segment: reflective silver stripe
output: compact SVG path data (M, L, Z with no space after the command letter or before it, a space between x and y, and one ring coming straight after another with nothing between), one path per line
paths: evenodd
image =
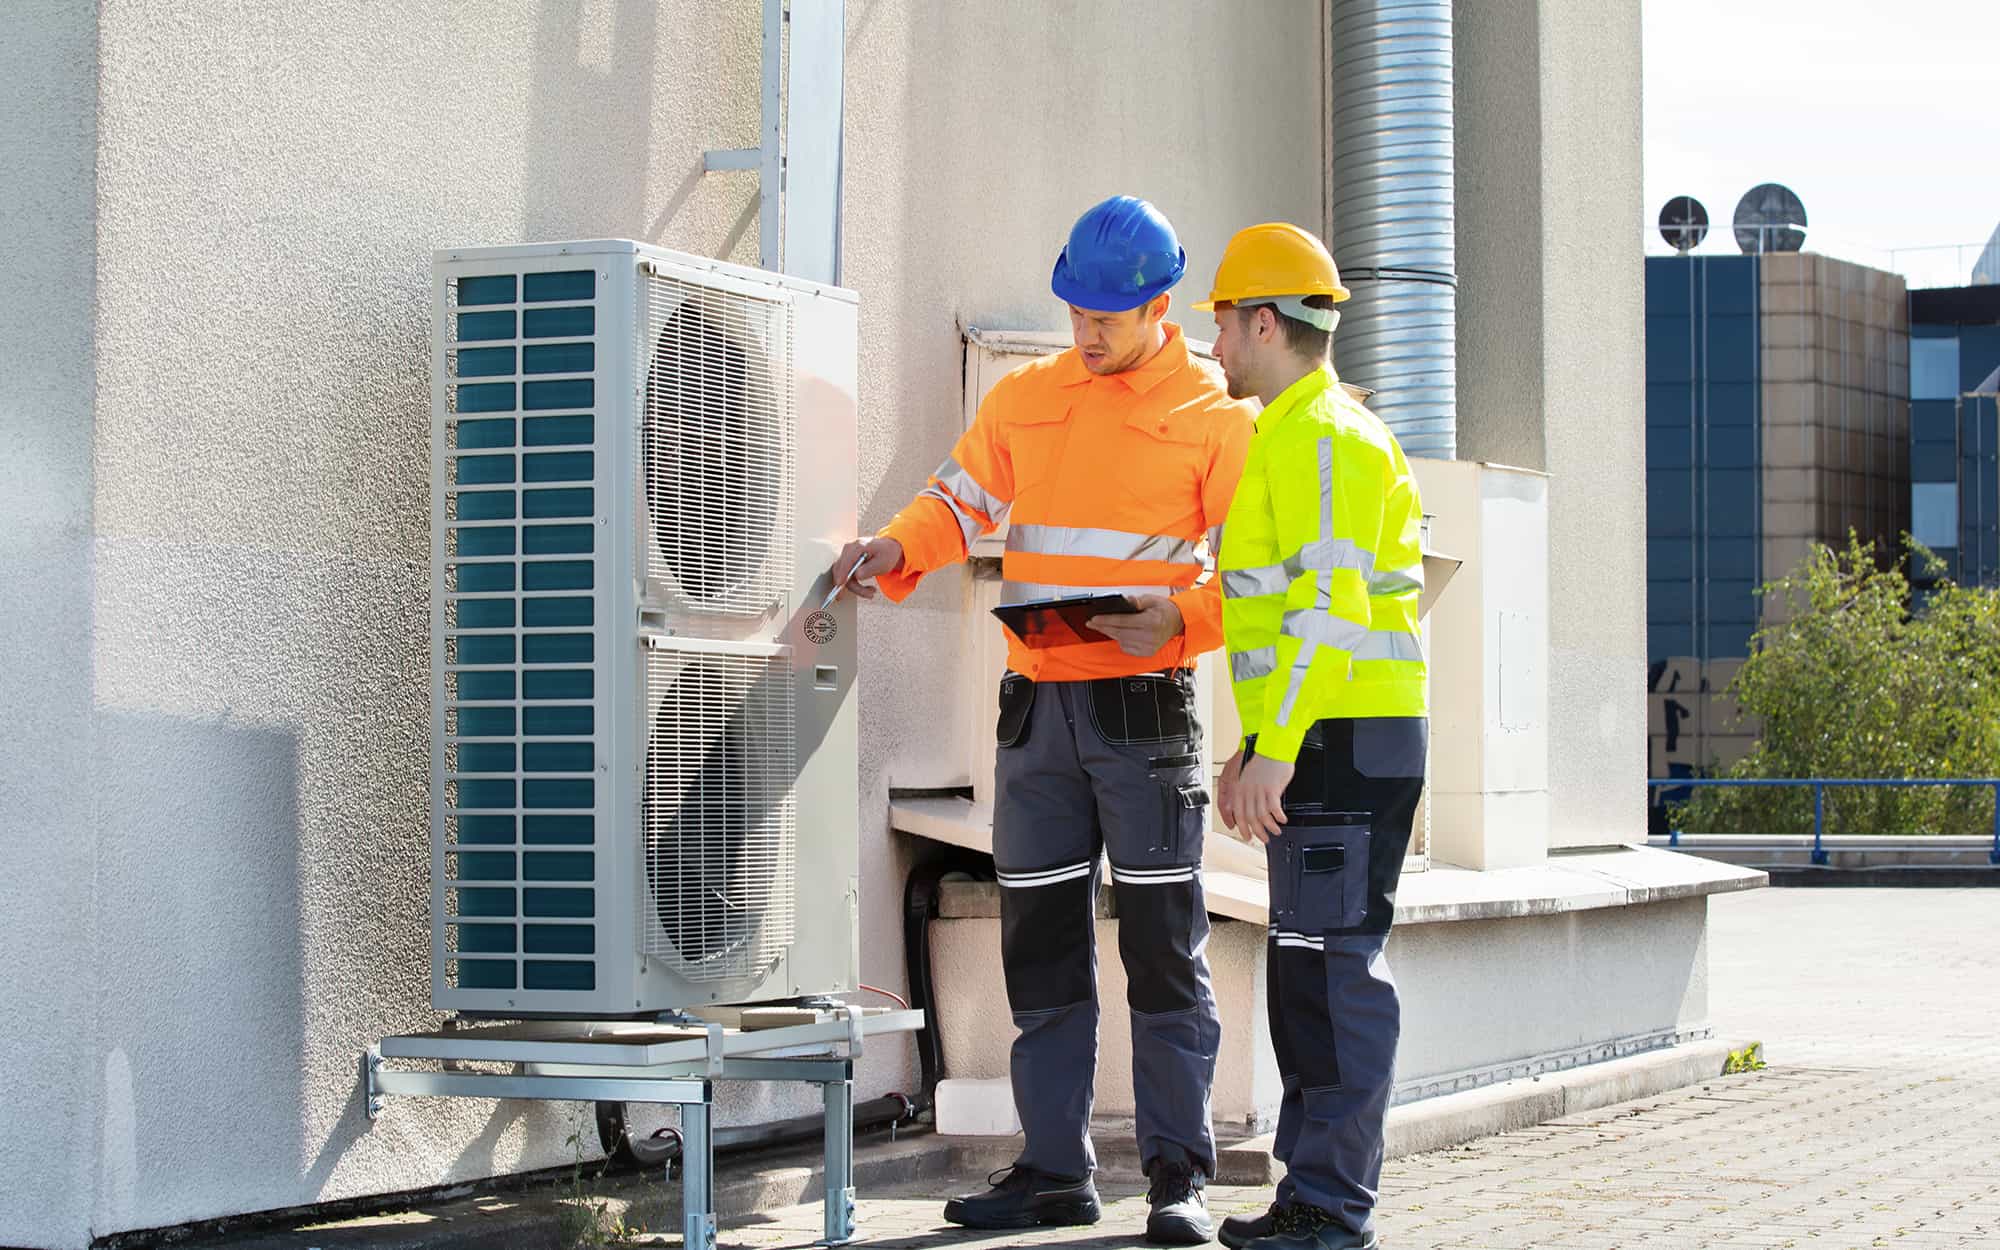
M1207 538L1212 555L1218 556L1222 548L1224 536L1225 526L1220 524L1210 528L1207 532Z
M1191 882L1197 879L1198 868L1193 866L1158 870L1122 870L1114 865L1110 871L1114 882L1130 885L1155 885Z
M1076 598L1112 594L1132 596L1153 595L1172 595L1186 588L1174 585L1121 586L1086 586L1047 584L1008 580L1002 586L1001 603L1005 605L1053 599Z
M1335 570L1355 570L1367 578L1373 577L1374 556L1348 539L1322 539L1307 545L1280 564L1224 572L1224 593L1232 598L1284 594L1295 579L1309 572L1325 574ZM1327 595L1322 595L1322 607L1330 592L1330 578L1323 576L1319 580Z
M1313 641L1307 641L1302 644L1296 657L1284 698L1274 720L1279 727L1288 726L1297 700L1309 671L1312 659L1320 645Z
M1285 567L1296 575L1309 571L1317 572L1344 569L1356 570L1366 578L1373 574L1375 556L1349 539L1323 538L1305 546L1285 561Z
M1170 536L1139 534L1116 530L1042 525L1016 524L1009 531L1007 546L1009 551L1049 555L1084 556L1120 561L1135 560L1201 565L1196 542Z
M1221 577L1223 595L1228 598L1245 598L1281 596L1287 593L1294 576L1286 566L1269 565L1256 568L1223 571Z
M1379 571L1370 574L1367 580L1369 593L1373 595L1386 595L1406 593L1412 590L1421 591L1424 586L1423 568L1421 563L1404 569Z
M1352 650L1356 662L1385 660L1400 661L1424 661L1424 655L1420 638L1415 635L1401 631L1372 631Z
M1267 676L1275 671L1277 664L1276 646L1271 646L1252 650L1233 652L1229 656L1233 681L1242 682Z
M1320 484L1320 536L1323 541L1333 535L1333 443L1331 437L1322 437L1318 443L1318 453Z
M939 483L970 507L986 513L997 525L1003 521L1010 505L988 492L953 458L948 457L934 474Z
M1087 861L1083 863L1027 873L1012 873L995 871L1000 886L1011 888L1028 888L1049 885L1090 875L1095 862Z
M1281 633L1315 645L1334 647L1344 651L1356 652L1374 637L1366 627L1322 611L1303 609L1285 613L1281 622Z
M960 526L966 547L969 552L972 544L983 533L983 526L979 519L975 516L949 492L931 484L919 492L919 498L930 497L939 500L949 509Z

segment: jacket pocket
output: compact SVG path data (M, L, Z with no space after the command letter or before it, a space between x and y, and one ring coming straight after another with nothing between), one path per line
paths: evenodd
M1360 925L1366 916L1370 838L1368 813L1337 812L1329 813L1292 813L1283 835L1270 844L1277 854L1271 866L1271 912L1277 926L1308 933L1350 929Z
M996 730L996 744L1002 748L1017 747L1025 742L1028 735L1030 716L1035 696L1035 683L1025 676L1010 673L1002 678L999 695L999 712Z

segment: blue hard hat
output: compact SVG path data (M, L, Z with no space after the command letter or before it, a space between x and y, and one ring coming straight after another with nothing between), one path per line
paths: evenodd
M1054 267L1051 284L1055 296L1074 306L1099 311L1124 311L1141 306L1177 283L1184 273L1186 257L1167 218L1148 202L1130 196L1114 196L1092 207L1078 219Z

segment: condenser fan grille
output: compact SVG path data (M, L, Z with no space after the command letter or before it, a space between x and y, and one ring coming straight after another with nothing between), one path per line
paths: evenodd
M796 929L796 824L793 684L784 659L703 652L693 643L686 648L657 647L646 652L647 707L651 709L644 786L644 850L649 902L644 953L667 960L683 978L704 983L760 976L789 946Z
M790 377L791 311L787 303L691 285L661 274L644 278L641 356L647 369L641 423L641 490L647 529L644 558L648 577L670 584L691 609L704 612L757 617L782 604L793 582L793 545L788 541L793 513L791 450L794 398Z

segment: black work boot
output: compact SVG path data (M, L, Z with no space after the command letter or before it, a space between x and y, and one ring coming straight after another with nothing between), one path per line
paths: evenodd
M1211 1226L1203 1192L1207 1178L1197 1166L1183 1160L1162 1157L1154 1160L1148 1170L1150 1181L1148 1199L1151 1209L1146 1228L1146 1237L1150 1243L1162 1245L1198 1245L1207 1243L1211 1237Z
M978 1229L1019 1229L1040 1226L1092 1225L1098 1222L1102 1212L1091 1177L1060 1177L1018 1164L988 1177L992 1187L984 1193L950 1199L943 1210L947 1222Z
M1277 1231L1277 1217L1283 1208L1275 1201L1262 1213L1255 1216L1230 1216L1223 1220L1218 1231L1217 1240L1229 1250L1239 1250L1255 1239L1269 1236Z
M1247 1242L1243 1250L1378 1250L1380 1243L1374 1230L1357 1233L1345 1227L1330 1212L1312 1205L1296 1203L1276 1210L1274 1232Z

